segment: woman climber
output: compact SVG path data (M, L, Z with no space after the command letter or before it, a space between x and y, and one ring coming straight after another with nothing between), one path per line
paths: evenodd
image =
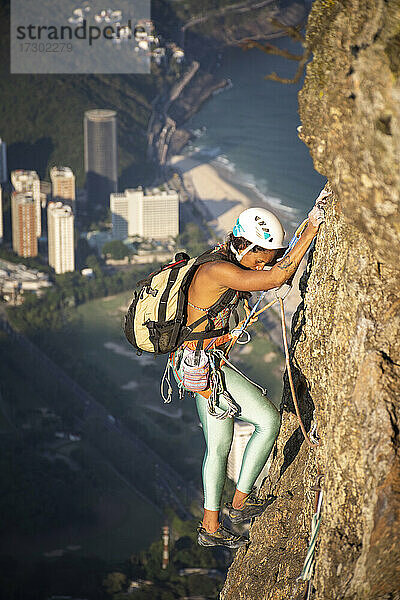
M214 337L217 330L225 327L240 297L246 296L245 292L263 291L279 287L292 278L324 219L323 207L328 193L323 190L308 215L308 223L295 246L281 260L285 232L276 216L264 208L250 208L241 213L226 243L214 249L222 258L200 265L196 271L188 291L187 324L193 324L197 319L203 323L193 328L194 334L189 341L185 341L172 356L173 373L180 387L194 392L196 404L206 443L202 472L204 491L204 517L198 528L198 544L205 546L221 546L236 548L248 542L246 538L225 528L219 520L220 503L226 475L226 464L233 437L234 417L254 425L255 429L246 447L235 492L231 503L226 504L231 522L238 523L260 515L266 507L266 501L256 497L252 489L269 456L280 428L280 414L261 388L252 382L232 365L223 353L233 335L227 334ZM217 302L228 294L229 298L222 308ZM200 318L207 314L208 324ZM213 329L208 338L206 332Z

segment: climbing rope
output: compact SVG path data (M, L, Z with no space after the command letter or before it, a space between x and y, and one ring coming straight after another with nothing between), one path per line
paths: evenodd
M284 304L282 298L278 298L280 306L281 312L281 318L282 332L285 354L286 361L286 365L288 376L292 397L300 427L303 434L305 440L310 447L314 448L319 446L319 442L313 443L308 436L303 423L301 417L294 385L292 375L289 354L287 338L285 318Z
M307 552L302 571L300 577L303 581L308 581L312 578L315 560L315 548L321 520L321 509L323 494L321 490L318 506L317 512L313 514L311 525L311 534L309 546Z
M321 511L323 496L323 491L321 487L321 482L324 476L323 474L318 474L315 485L310 488L316 492L314 511L311 523L311 532L309 545L301 573L297 580L302 582L306 581L307 585L305 593L305 600L310 600L313 588L311 581L314 573L315 561L315 549L321 521Z
M237 327L232 331L233 335L232 339L228 347L225 352L225 357L221 361L220 367L226 362L228 354L237 341L239 344L238 340L245 331L247 326L252 319L257 319L259 315L270 307L277 302L276 298L261 309L257 311L257 309L266 292L262 292L258 300L254 306L249 312L245 319L239 323ZM250 341L250 335L249 338L247 341Z

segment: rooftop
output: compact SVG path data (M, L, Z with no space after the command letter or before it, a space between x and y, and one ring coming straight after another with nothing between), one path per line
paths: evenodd
M116 117L117 116L117 112L113 110L107 109L93 109L85 112L85 118L87 118L93 121L104 121L109 120Z
M57 214L57 216L68 216L72 215L72 210L70 206L59 201L57 202L50 202L48 205L48 211L50 211L53 213Z
M73 173L70 167L60 166L55 166L50 169L50 173L51 177L69 177L69 178L73 177Z

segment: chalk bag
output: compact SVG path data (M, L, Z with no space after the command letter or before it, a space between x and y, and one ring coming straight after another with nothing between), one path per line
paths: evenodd
M203 391L208 388L209 382L209 375L210 371L209 358L204 350L192 350L185 348L183 353L182 364L182 380L183 386L186 390L194 392Z

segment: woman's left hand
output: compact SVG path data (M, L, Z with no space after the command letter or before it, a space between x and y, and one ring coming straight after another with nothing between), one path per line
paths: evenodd
M327 190L324 187L315 201L315 205L319 208L324 208L326 205L328 195L329 197L332 193L332 192Z

